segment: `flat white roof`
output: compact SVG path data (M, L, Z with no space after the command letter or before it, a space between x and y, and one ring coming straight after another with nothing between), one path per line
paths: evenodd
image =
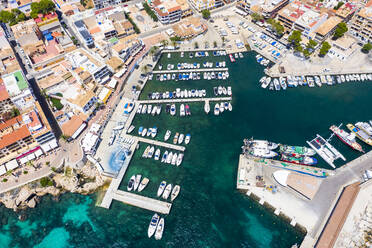
M275 171L273 174L274 179L281 185L285 187L287 186L287 180L288 176L290 173L289 171L285 170L277 170L279 171Z

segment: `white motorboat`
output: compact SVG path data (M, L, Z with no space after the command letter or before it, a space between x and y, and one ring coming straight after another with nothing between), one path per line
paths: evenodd
M149 225L148 230L148 237L151 238L155 232L157 228L157 226L159 222L159 218L160 218L158 214L155 213L152 218Z
M147 158L148 154L149 151L151 147L149 146L147 146L142 156L142 157Z
M172 165L176 165L178 154L176 153L174 153L172 158L171 163Z
M141 135L142 137L146 135L147 133L147 128L144 128L142 131Z
M147 137L151 135L152 133L152 128L149 128L147 131L146 135Z
M265 149L252 149L251 151L251 155L258 157L266 158L270 158L274 157L278 155L277 153L271 150Z
M157 134L157 127L154 126L151 131L151 137L154 138Z
M146 178L143 178L139 186L138 187L138 192L140 192L144 190L149 182L149 179L145 177Z
M145 105L147 104L143 105L141 113L144 114L147 112L147 105Z
M161 218L158 224L156 229L155 236L154 236L156 240L158 240L162 239L162 237L164 229L164 218Z
M186 134L185 139L185 143L186 145L189 144L191 137L191 135L190 134Z
M128 191L132 191L134 187L136 177L134 174L130 179L128 183L127 188Z
M172 191L171 196L171 201L174 201L177 197L178 196L180 191L180 187L179 185L175 185Z
M217 91L218 89L218 95L222 95L223 91L222 86L218 86Z
M156 105L152 108L151 115L154 116L156 114L157 110L157 106Z
M159 186L157 193L157 196L160 197L163 193L165 189L166 185L166 181L162 181L160 185Z
M181 133L179 136L178 140L178 144L181 144L183 142L184 138L184 134Z
M182 104L180 106L180 116L185 116L185 106L186 105Z
M230 97L232 94L232 90L231 86L228 86L227 89L227 93Z
M220 113L224 112L224 105L222 101L219 106L219 111Z
M172 163L171 162L173 157L173 153L171 152L170 152L167 157L166 162L168 164Z
M173 117L176 113L176 109L175 104L172 104L170 109L170 113Z
M226 87L222 87L222 91L223 95L227 95L227 91Z
M158 105L157 107L157 111L156 114L159 115L160 115L162 109L162 105Z
M220 104L216 103L214 109L214 115L219 115L219 111L220 113L219 109L219 105Z
M136 191L138 187L139 186L141 181L142 175L138 174L139 175L136 175L134 184L133 191Z
M134 127L136 126L132 125L128 128L127 133L129 134L136 128Z
M263 83L262 83L261 87L265 89L265 87L266 89L269 84L270 84L271 80L271 77L267 77Z
M164 137L164 141L166 141L170 138L171 134L171 131L169 130L167 130L165 136Z
M142 110L142 105L139 105L138 110L137 108L137 113L140 114Z
M228 102L224 102L223 105L224 105L224 109L227 110L228 110Z
M231 111L232 111L232 105L230 101L228 104L228 110Z
M155 160L159 160L160 156L161 150L158 148L155 153L154 158Z
M204 110L207 115L210 111L210 108L209 101L205 101Z
M156 147L152 146L151 147L148 153L147 158L152 158L153 154L154 154L155 148Z
M181 165L183 158L184 154L180 153L179 155L178 153L176 164L177 166Z
M173 139L173 144L177 144L179 136L179 134L177 131Z
M165 151L162 157L161 161L162 163L166 162L168 155L168 151Z
M148 105L147 110L147 114L150 114L152 110L152 105Z
M277 148L278 148L279 144L272 142L270 142L266 140L255 140L252 139L248 140L244 140L244 143L251 148L256 149L264 149L273 150Z
M172 190L172 184L168 184L165 189L162 195L162 198L166 200L167 200Z

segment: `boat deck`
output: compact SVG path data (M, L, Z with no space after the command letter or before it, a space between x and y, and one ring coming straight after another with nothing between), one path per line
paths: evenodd
M152 71L153 74L160 73L164 73L162 74L169 73L179 73L202 72L221 72L228 71L228 68L226 67L221 67L217 68L202 68L196 69L198 68L192 69L185 69L177 70L179 69L167 70L156 70Z
M126 204L145 209L155 212L163 214L169 214L172 206L172 204L167 202L162 201L132 193L123 191L121 190L117 190L113 195L113 199L120 201Z
M228 96L230 97L223 97L205 98L186 98L172 99L168 99L150 100L142 100L138 101L138 103L143 104L148 104L167 103L177 103L192 102L207 101L211 102L222 101L231 101L232 99L232 97Z

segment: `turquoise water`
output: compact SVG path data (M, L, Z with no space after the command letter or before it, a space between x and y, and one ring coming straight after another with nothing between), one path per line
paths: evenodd
M192 137L185 153L184 161L180 167L163 164L157 161L140 158L146 146L141 144L139 150L135 154L120 188L124 190L131 175L140 173L150 179L149 185L141 194L155 198L158 185L163 179L169 183L181 185L181 192L172 207L170 215L165 217L165 232L161 241L147 238L147 227L153 213L114 201L109 211L95 206L97 195L82 196L69 193L62 196L59 202L53 201L51 197L44 197L37 208L24 211L28 219L24 223L17 220L18 215L0 206L0 247L204 247L289 247L293 244L302 241L304 234L299 231L235 189L238 158L243 138L252 137L288 144L303 145L317 133L326 137L330 135L328 129L331 124L354 122L371 118L370 110L371 102L371 89L369 83L351 83L329 87L289 89L285 92L272 92L259 88L258 81L262 74L262 68L255 61L254 54L248 54L230 67L230 79L225 83L218 81L150 82L145 88L142 98L146 98L148 92L179 87L184 88L212 89L214 85L231 85L233 90L233 112L223 112L221 116L205 115L202 103L190 103L192 116L182 118L169 116L163 113L159 116L139 115L132 122L137 128L141 125L145 127L157 126L159 130L158 139L162 139L167 128L174 132L190 133ZM348 161L360 155L344 145L334 137L331 142L344 154ZM329 168L319 157L320 167ZM208 58L217 62L223 58ZM171 61L178 59L172 56Z

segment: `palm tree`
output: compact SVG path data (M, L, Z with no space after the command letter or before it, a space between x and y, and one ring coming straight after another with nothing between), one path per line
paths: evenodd
M168 40L162 40L160 43L165 47L166 46L169 44Z
M176 47L177 43L175 40L172 40L171 43L173 47Z
M149 71L149 67L146 65L144 65L144 67L143 65L141 69L143 73L147 74Z
M158 47L157 46L153 46L153 48L152 46L149 52L150 55L153 56L158 52Z
M215 41L213 41L213 45L215 49L217 46L217 42Z
M199 46L198 42L195 42L194 45L195 49L198 49L199 47Z

